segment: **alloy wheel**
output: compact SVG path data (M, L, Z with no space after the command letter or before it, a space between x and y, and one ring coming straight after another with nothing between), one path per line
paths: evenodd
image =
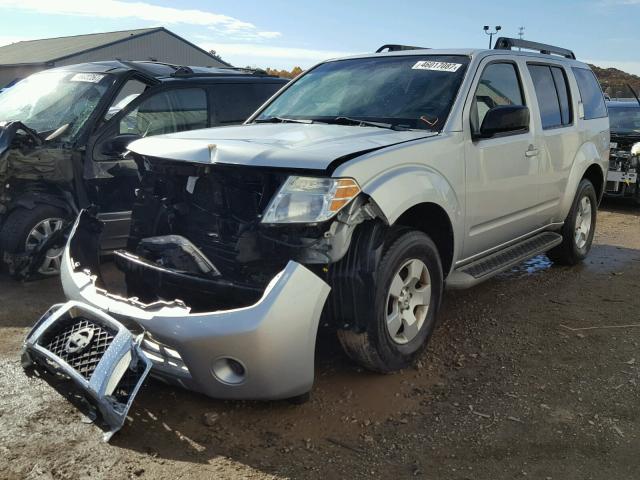
M580 201L576 218L575 229L575 242L578 249L582 249L587 243L590 234L592 223L592 209L591 200L588 196L584 196Z
M387 298L387 308L386 325L392 340L399 344L406 344L417 336L427 317L431 298L431 279L428 268L422 260L412 259L404 263L393 277Z
M53 233L62 229L65 221L61 218L47 218L36 224L26 237L25 244L25 252L28 253L33 251L40 245L47 241ZM60 270L61 260L63 251L63 247L48 248L42 263L38 269L39 273L45 275L52 275L57 274Z

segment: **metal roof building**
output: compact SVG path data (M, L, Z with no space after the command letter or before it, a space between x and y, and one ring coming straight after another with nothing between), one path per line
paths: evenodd
M53 38L18 42L0 47L0 88L38 71L54 67L94 61L115 60L150 60L180 65L221 67L229 65L209 53L163 27L151 28Z

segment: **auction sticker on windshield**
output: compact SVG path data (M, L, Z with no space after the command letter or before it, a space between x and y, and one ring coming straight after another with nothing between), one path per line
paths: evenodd
M463 64L435 61L419 61L413 65L412 69L416 69L436 71L450 72L452 73L456 72Z
M77 73L70 79L71 81L80 82L99 83L104 77L104 75L92 73Z

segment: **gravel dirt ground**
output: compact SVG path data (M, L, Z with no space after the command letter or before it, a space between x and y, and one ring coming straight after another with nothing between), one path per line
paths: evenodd
M19 348L29 326L50 304L63 300L57 279L20 284L0 275L0 479L91 479L320 478L535 479L640 479L640 410L638 406L640 363L640 210L624 203L606 203L600 213L594 249L583 265L571 268L554 266L542 255L470 291L446 293L439 327L417 367L387 377L363 372L344 357L332 335L322 334L318 346L317 379L310 402L303 404L217 401L149 380L135 402L126 426L106 445L96 426L84 423L74 407L39 378L26 378L19 364Z

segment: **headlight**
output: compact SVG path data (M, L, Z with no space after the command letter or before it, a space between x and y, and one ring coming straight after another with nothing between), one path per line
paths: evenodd
M290 176L271 201L264 215L261 223L317 223L330 219L362 191L354 179L346 178L330 178Z

